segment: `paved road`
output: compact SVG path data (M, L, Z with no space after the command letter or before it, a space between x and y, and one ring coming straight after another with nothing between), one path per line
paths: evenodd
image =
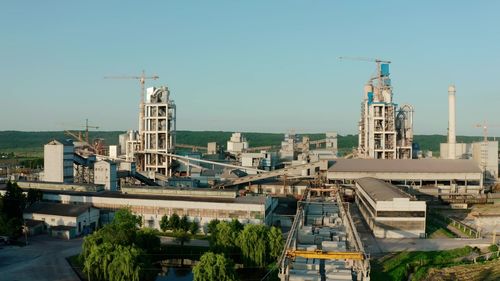
M480 247L480 248L489 246L491 242L491 239L469 239L453 238L431 239L380 239L376 238L377 244L381 251L382 252L412 251L429 251L446 250L458 248L461 248L467 245L473 247Z
M82 239L62 240L50 237L46 235L40 235L29 238L30 244L24 247L12 246L4 246L0 251L0 281L75 281L79 280L77 276L64 258L80 253L81 249Z

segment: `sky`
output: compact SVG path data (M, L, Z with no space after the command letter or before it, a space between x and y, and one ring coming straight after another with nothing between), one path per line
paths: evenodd
M342 134L356 133L364 84L375 71L375 63L361 61L339 60L340 56L366 57L390 60L395 103L414 105L414 134L447 134L447 89L449 84L455 84L457 89L457 135L481 135L482 131L473 125L486 120L490 125L490 135L500 136L499 108L500 104L500 1L332 1L241 1L235 0L189 1L0 1L0 130L38 131L72 129L84 124L87 118L102 131L137 129L140 86L137 80L109 80L102 77L112 75L157 74L161 79L147 82L147 86L168 86L177 106L177 129L267 132L282 133L292 129L298 132L317 132L336 131Z

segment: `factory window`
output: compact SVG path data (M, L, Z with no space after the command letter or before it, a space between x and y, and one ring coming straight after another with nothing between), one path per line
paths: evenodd
M378 211L377 213L377 217L425 217L425 211Z

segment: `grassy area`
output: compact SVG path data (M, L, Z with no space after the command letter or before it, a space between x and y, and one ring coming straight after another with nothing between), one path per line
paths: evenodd
M444 220L442 216L438 216L437 214L429 212L427 217L426 224L426 230L427 238L433 239L438 238L456 238L457 236L456 234L451 231L447 228L448 224L448 222Z
M444 251L416 252L406 252L394 253L379 259L372 259L372 265L371 276L372 280L382 280L391 281L410 280L407 278L411 275L411 280L417 281L420 280L427 275L428 270L431 268L442 268L461 264L464 262L464 258L471 254L474 250L470 247L466 247L457 249Z

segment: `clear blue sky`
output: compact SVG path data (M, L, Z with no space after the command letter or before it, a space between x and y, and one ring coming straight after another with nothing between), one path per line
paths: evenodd
M161 79L148 85L169 85L178 109L178 130L207 130L284 132L291 128L299 132L320 132L335 130L342 134L357 132L363 84L374 71L375 65L369 62L339 61L338 56L360 56L393 60L391 70L395 102L413 104L415 108L414 128L416 134L447 133L447 88L450 83L457 84L457 134L480 135L481 131L472 125L485 119L494 124L499 124L500 90L500 1L213 1L78 1L3 1L0 5L0 130L61 130L83 123L86 117L103 130L124 130L137 127L139 84L133 80L103 80L105 75L136 75L143 71L158 74ZM500 135L500 128L491 128L491 135Z

